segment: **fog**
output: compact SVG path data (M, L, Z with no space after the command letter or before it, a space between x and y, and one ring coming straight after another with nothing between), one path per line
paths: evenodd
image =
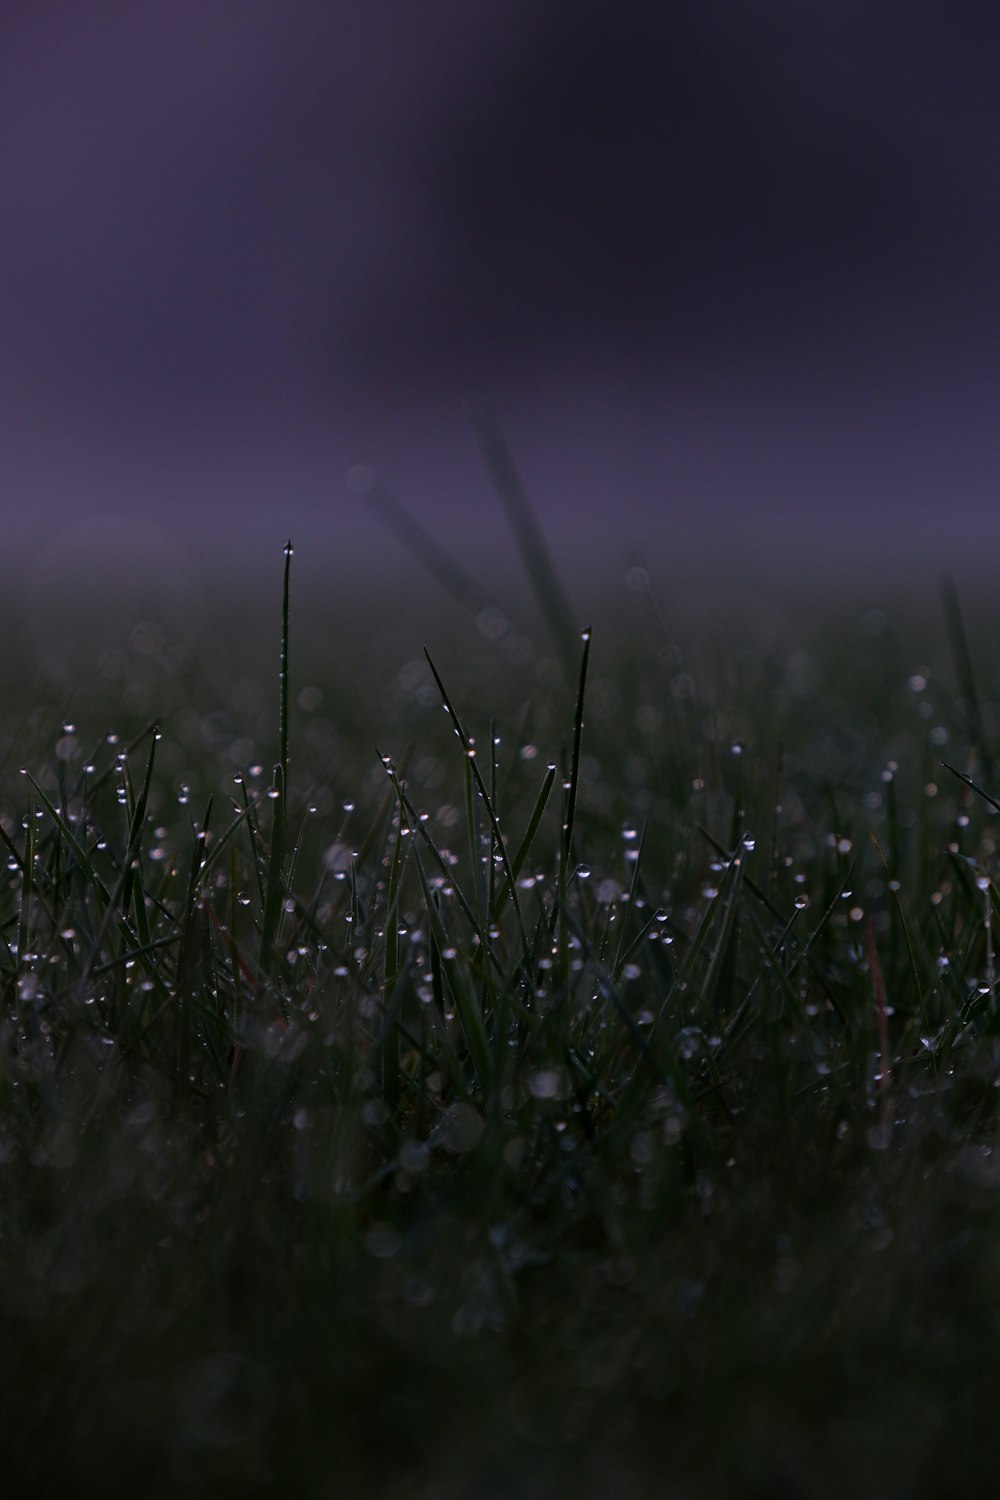
M638 555L655 575L688 581L723 570L753 580L933 577L942 564L972 574L989 565L1000 441L994 416L1000 136L994 74L1000 19L994 8L961 0L944 11L892 4L571 4L274 0L118 0L98 7L11 2L0 17L0 176L6 213L0 263L4 578L27 587L42 614L60 597L133 588L152 601L277 573L286 535L319 588L388 590L420 569L346 482L354 465L369 465L418 522L481 577L517 570L516 549L467 417L470 392L489 395L561 570L581 588L614 583Z

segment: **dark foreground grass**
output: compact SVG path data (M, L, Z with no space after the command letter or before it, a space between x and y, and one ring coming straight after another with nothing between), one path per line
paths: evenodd
M879 1496L991 1491L1000 1340L995 808L987 768L997 712L991 683L980 696L954 592L941 619L951 664L920 666L874 610L848 634L789 644L729 633L703 651L666 637L637 570L629 579L645 608L629 633L582 639L541 661L480 609L484 646L452 644L350 686L338 655L306 642L288 658L287 566L280 681L206 651L197 663L151 623L85 691L65 683L70 723L24 661L19 701L7 701L0 812L6 869L0 899L0 1361L3 1492L424 1497L675 1496Z

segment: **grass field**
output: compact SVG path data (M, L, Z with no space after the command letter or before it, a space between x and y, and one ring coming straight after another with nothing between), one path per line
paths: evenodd
M83 1482L104 1494L457 1497L835 1497L989 1492L1000 1364L996 806L1000 682L954 591L913 601L913 632L882 604L821 610L791 629L731 598L677 620L638 564L592 638L541 575L534 629L521 632L491 599L457 604L429 658L377 625L325 627L322 600L297 605L292 557L245 632L221 622L194 642L154 620L129 627L86 671L56 669L24 641L6 663L0 806L6 869L0 894L0 1365L5 1493L62 1493Z

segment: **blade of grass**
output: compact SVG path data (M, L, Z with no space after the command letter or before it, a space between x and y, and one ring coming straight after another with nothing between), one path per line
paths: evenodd
M946 762L940 760L940 764L997 811L1000 812L1000 801L980 787L972 778Z
M553 785L557 768L555 763L550 763L547 768L545 777L537 798L524 835L513 858L509 862L510 871L515 883L531 849ZM495 899L491 914L494 921L499 920L510 894L511 886L506 876Z
M567 800L562 842L563 872L567 872L572 853L580 775L580 761L584 720L584 705L591 640L591 630L588 625L580 634L583 647L580 664L574 720L572 752Z
M958 595L953 579L947 573L941 580L942 599L957 677L966 715L969 738L979 755L988 776L993 776L993 763L985 733L973 666Z
M621 903L624 907L621 917L615 956L612 966L612 972L616 983L620 977L622 967L628 954L634 945L625 946L628 929L639 889L640 873L648 823L644 821L635 852L636 856L632 864L632 870L627 903Z
M33 894L37 831L34 799L30 798L28 803L27 822L25 830L24 853L21 870L21 887L17 931L17 971L22 974L26 968L26 955L29 950L29 940Z
M472 906L456 881L450 865L438 848L408 796L390 758L376 751L389 776L400 805L406 813L410 828L421 838L431 854L445 882L453 892L458 903L474 932L483 942L484 934L478 918Z
M543 533L531 504L494 408L482 392L469 399L468 410L478 444L491 479L505 512L527 574L554 641L567 664L572 660L576 635L572 612Z
M159 739L158 727L153 725L142 788L132 807L128 833L124 867L125 878L122 891L122 909L127 912L130 905L134 906L136 929L140 946L149 949L151 939L141 875L141 842L145 824L157 744ZM128 788L130 784L127 778L127 761L122 764Z
M375 474L361 466L349 476L349 484L382 526L393 535L430 576L472 617L491 644L501 647L516 640L525 644L530 655L535 655L534 643L498 600L467 571L444 546L437 542ZM488 618L490 622L489 628L482 628Z
M425 647L425 655L446 709L465 752L466 762L486 810L492 830L495 847L500 856L513 911L527 971L530 967L530 954L516 887L516 881L509 861L496 810L476 759L475 749L468 736L432 659ZM483 926L489 926L488 917Z
M914 937L902 902L899 882L890 878L889 866L874 831L869 831L869 838L881 861L886 874L888 887L893 899L907 954L910 976L920 1012L922 1023L926 1027L928 1021L925 998L926 978L922 978L919 967Z
M260 967L265 976L272 978L275 960L275 952L285 897L285 887L282 873L286 814L285 803L288 785L288 726L290 569L293 552L292 543L287 541L284 552L284 562L279 687L279 760L274 768L271 792L272 816L270 851L263 903L260 957Z

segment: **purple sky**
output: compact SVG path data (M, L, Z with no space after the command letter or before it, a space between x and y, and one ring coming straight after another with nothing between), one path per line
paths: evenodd
M491 392L546 529L570 561L593 556L614 575L629 540L675 570L712 550L755 564L774 555L820 569L900 557L978 563L990 550L1000 477L1000 424L995 416L1000 250L1000 8L989 0L926 7L886 0L640 0L636 3L434 0L6 0L0 15L0 421L3 433L2 503L8 559L52 588L113 537L120 556L142 549L179 577L193 556L275 555L289 532L312 568L358 571L400 552L346 488L346 471L363 462L469 563L512 553L463 410L471 388Z

